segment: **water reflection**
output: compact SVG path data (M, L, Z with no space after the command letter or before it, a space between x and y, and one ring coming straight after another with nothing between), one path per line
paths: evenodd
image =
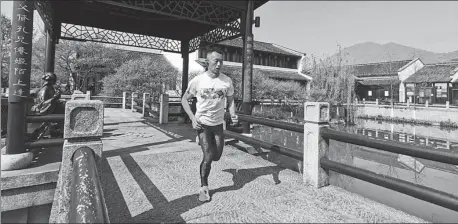
M416 145L424 145L433 147L437 149L443 149L455 151L458 151L458 129L443 129L433 126L425 126L405 125L390 123L385 123L369 120L358 120L355 127L347 127L340 125L333 125L332 128L339 130L358 134L377 139L390 140L413 144ZM253 128L253 137L262 140L275 143L289 148L302 150L303 146L303 135L300 133L258 125Z
M374 149L339 142L330 140L331 147L329 155L331 159L346 164L369 170L373 172L405 180L452 194L458 195L458 166L450 165ZM410 143L416 145L424 145L431 146L437 150L458 152L458 130L447 130L431 126L406 125L368 120L358 120L356 127L332 126L336 129L365 136L372 138ZM391 206L432 222L456 222L458 218L458 213L448 209L372 184L332 172L331 183L347 190ZM253 137L265 141L300 151L303 149L303 134L264 126L256 126L253 130Z

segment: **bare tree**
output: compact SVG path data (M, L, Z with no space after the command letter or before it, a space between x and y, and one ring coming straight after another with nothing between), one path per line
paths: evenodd
M310 99L313 101L317 101L328 102L333 105L341 105L346 103L348 108L347 121L351 121L351 110L350 106L353 102L353 99L355 95L355 79L353 67L348 65L347 57L342 50L340 45L338 45L338 51L335 58L328 57L323 59L318 59L313 56L310 60L311 64L310 76L313 77L310 90Z
M388 77L389 81L389 89L390 89L389 93L390 100L390 104L393 108L394 104L394 87L398 82L399 78L396 72L393 68L393 63L391 55L391 53L387 51L386 53L388 57L388 62L383 65L382 70ZM396 75L395 76L392 74L396 73Z

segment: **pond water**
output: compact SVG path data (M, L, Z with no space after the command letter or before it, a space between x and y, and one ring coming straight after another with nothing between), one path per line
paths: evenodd
M400 155L371 148L352 145L334 141L330 141L331 159L339 162L415 183L449 193L458 196L458 166L449 165L437 162ZM334 125L332 128L373 138L405 142L416 145L424 145L431 146L437 150L448 151L458 153L458 129L444 129L434 126L424 126L392 123L358 119L355 126L349 127ZM331 184L401 210L431 222L458 222L458 213L448 209L363 181L331 172ZM252 131L254 138L286 147L299 151L303 150L303 134L264 126L255 126ZM277 162L287 163L291 168L302 162L296 160L277 155Z

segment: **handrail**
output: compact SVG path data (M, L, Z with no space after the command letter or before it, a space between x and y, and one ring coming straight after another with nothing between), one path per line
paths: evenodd
M91 98L99 98L114 99L123 99L123 97L118 97L104 96L91 96Z
M315 139L315 143L310 150L322 150L326 153L329 148L328 143L322 145L319 141L320 138L337 140L343 142L377 149L386 151L415 157L453 165L458 165L458 153L453 153L426 146L417 146L406 143L391 141L385 141L376 139L372 139L356 134L333 130L317 122L313 130L320 133L314 133L319 137ZM458 211L458 197L454 195L399 179L374 173L370 171L329 160L326 156L319 159L319 165L327 172L330 170L384 187L452 210ZM297 151L238 134L228 131L224 131L225 135L245 142L249 144L255 145L301 160L309 159L307 163L314 165L313 158L308 158L308 156L317 156L321 153L313 153L305 155ZM282 129L304 133L304 126L302 125L279 121L242 114L238 114L240 121L260 124ZM319 172L307 171L312 173L307 180L312 182L317 188L323 186L310 176L323 175ZM328 178L326 174L321 178Z
M225 130L224 133L225 136L232 138L251 144L264 148L269 150L274 151L287 156L291 157L295 159L302 160L304 155L300 152L284 147L266 142L249 137L238 134L237 133Z
M269 119L261 117L247 115L245 114L237 114L240 121L244 121L259 124L281 129L293 131L303 133L304 129L303 125L286 122Z
M24 145L24 147L30 149L37 148L41 148L63 146L65 139L61 138L55 138L53 139L41 139L36 141L30 142L26 142Z
M109 219L103 193L101 186L100 177L97 170L94 153L91 148L85 146L77 149L73 155L73 176L71 188L70 210L69 219L69 223L109 223Z
M458 153L453 153L446 151L442 151L435 149L432 147L412 145L405 143L398 142L392 141L385 141L374 139L372 139L362 136L345 132L333 130L329 128L321 128L320 134L323 138L327 138L332 139L343 142L348 143L374 148L380 150L387 151L395 153L402 154L434 161L455 165L458 165Z
M355 134L333 130L329 128L322 128L320 135L325 138L328 138L343 142L364 146L391 152L435 161L454 165L458 165L458 154L445 151L436 150L432 147L424 146L417 146L399 142L391 141L384 141L376 139L372 139ZM249 122L260 124L272 127L298 132L304 132L304 128L303 125L296 124L268 119L264 118L242 114L238 114L239 120Z
M320 162L321 167L325 169L330 170L365 181L414 197L458 212L458 197L454 195L423 186L399 179L374 173L374 172L359 168L332 161L328 159L322 158Z
M55 122L64 121L65 117L65 114L47 114L49 115L33 116L27 116L26 118L26 122L30 123L47 122Z

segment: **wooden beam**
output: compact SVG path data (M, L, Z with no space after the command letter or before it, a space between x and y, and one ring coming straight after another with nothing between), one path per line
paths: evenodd
M131 5L124 3L119 2L110 0L95 0L95 1L106 4L117 6L134 10L137 10L145 12L163 15L185 20L196 22L200 23L214 26L220 28L232 30L239 32L242 29L238 28L228 27L224 24L220 24L213 22L207 21L201 18L207 17L209 15L201 15L200 17L194 18L181 15L179 15L155 9ZM241 15L243 11L238 9L232 8L228 8L225 10L232 10L239 11ZM224 7L224 6L216 4L214 4L219 6L220 7ZM232 21L227 21L227 23L231 22ZM234 20L238 18L239 17L235 18L234 19ZM206 1L209 2L211 1ZM215 3L210 3L213 4Z

